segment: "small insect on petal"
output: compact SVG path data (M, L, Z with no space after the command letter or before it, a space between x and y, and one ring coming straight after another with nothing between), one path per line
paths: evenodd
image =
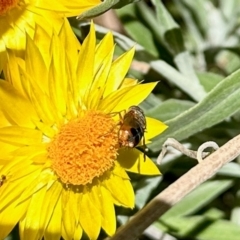
M3 185L6 179L6 176L5 175L1 175L0 180L0 187Z

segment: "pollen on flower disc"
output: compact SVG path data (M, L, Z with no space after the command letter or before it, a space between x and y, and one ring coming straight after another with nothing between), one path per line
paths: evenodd
M49 157L52 161L52 168L61 180L63 183L77 185L85 185L92 182L94 178L102 176L107 171L112 168L117 157L118 145L118 140L116 122L108 115L95 111L89 111L80 118L69 122L62 127L59 132L52 141L48 149Z
M0 15L2 15L12 8L16 7L19 1L20 0L0 0Z

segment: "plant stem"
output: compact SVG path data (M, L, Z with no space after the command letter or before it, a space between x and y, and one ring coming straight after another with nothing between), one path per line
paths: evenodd
M131 219L124 225L120 227L115 235L110 240L120 240L125 239L130 240L134 240L149 226L161 216L169 209L178 202L182 199L189 193L202 183L213 176L222 166L229 162L233 160L240 155L240 135L238 135L232 139L209 156L207 157L200 163L194 167L172 184L153 199L141 210Z

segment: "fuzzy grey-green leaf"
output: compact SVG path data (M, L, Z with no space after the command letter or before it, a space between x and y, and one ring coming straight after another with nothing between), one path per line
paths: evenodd
M156 107L151 109L150 110L145 112L147 116L151 117L164 121L168 120L177 116L183 112L189 109L195 105L195 103L190 101L173 99L170 99L165 101Z
M204 99L193 107L176 117L166 122L167 125L169 126L167 130L153 141L150 145L151 150L155 151L159 151L162 145L167 138L171 137L175 138L180 141L189 137L201 131L225 120L226 118L231 116L240 109L240 69L223 80L214 88L208 94Z
M136 0L104 0L102 3L91 9L85 12L78 16L78 19L82 20L83 19L87 19L95 17L107 11L112 8L120 8L126 5L138 1Z

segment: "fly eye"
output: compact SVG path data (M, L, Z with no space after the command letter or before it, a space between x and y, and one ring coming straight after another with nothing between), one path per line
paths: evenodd
M130 131L131 131L134 145L134 147L138 145L142 137L141 130L140 128L131 128Z

